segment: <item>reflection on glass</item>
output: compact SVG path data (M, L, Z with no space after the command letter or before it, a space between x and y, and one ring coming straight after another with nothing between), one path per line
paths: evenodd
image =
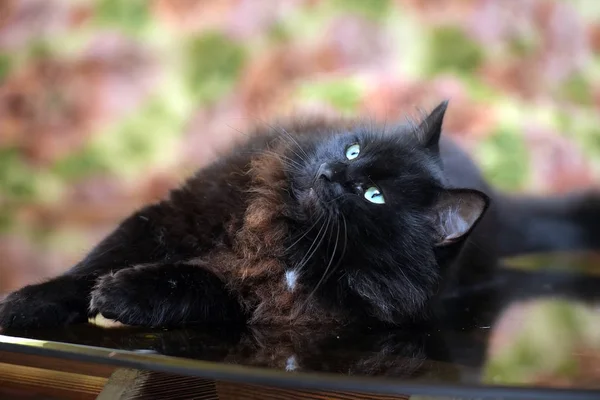
M484 381L495 384L528 384L548 386L575 386L600 387L600 315L598 309L573 301L555 299L533 301L516 304L505 311L498 321L489 341L488 358L484 370Z
M565 255L549 260L546 255L511 260L511 268L503 269L490 281L476 287L460 289L441 299L431 320L425 324L393 328L370 326L269 327L207 326L184 329L145 329L129 327L106 329L90 324L34 331L9 331L0 336L0 348L5 344L56 350L83 358L87 355L104 358L109 363L121 360L143 362L143 369L183 368L192 374L233 365L252 376L251 367L278 373L277 378L306 379L304 373L335 377L375 377L388 379L395 384L419 384L434 388L441 385L463 388L516 386L541 388L566 387L573 389L600 388L600 315L598 306L600 279L590 271L598 256L593 255Z

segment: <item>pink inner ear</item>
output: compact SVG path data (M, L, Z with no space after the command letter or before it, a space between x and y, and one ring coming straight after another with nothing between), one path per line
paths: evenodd
M487 205L487 198L481 192L466 190L450 190L442 195L435 207L436 217L436 228L440 235L440 241L437 245L445 245L456 241L468 234L484 213Z

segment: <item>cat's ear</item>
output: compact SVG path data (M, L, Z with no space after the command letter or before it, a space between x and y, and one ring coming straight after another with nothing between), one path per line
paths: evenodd
M466 189L449 189L442 193L433 208L433 217L438 237L438 241L437 246L445 246L461 240L470 232L481 218L489 205L489 197L483 193L476 190Z
M435 152L438 152L438 145L440 138L444 116L448 105L448 99L442 102L419 124L418 131L419 138L422 144L427 148Z

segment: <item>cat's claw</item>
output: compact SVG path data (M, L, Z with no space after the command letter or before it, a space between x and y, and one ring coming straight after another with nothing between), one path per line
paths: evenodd
M92 291L89 309L90 315L101 315L104 321L111 321L111 325L118 323L125 325L138 326L155 326L157 322L153 313L154 309L150 306L152 299L152 293L144 293L143 286L136 277L139 275L137 268L128 268L117 272L104 275L98 279L96 285Z
M93 317L88 318L88 323L104 328L117 328L124 327L127 326L119 322L105 317L101 314L98 314Z

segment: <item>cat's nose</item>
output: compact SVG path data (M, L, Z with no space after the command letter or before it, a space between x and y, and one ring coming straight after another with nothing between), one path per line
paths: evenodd
M337 164L322 163L319 168L317 174L317 178L321 179L325 179L332 182L337 181L339 182L345 175L345 166Z
M319 168L317 172L317 177L320 179L332 180L334 174L333 170L330 165L326 163L322 163Z

